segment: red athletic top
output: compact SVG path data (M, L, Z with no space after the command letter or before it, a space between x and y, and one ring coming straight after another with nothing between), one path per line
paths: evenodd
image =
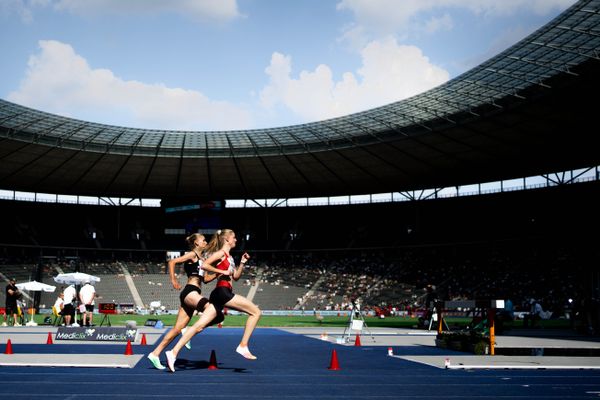
M229 270L232 275L234 271L235 265L234 258L225 252L225 258L216 265L216 268L220 270ZM226 287L232 290L231 280L231 276L222 276L222 275L218 278L217 287Z

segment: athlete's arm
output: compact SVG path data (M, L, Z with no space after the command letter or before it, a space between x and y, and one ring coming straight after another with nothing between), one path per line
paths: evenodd
M242 257L240 263L237 268L236 268L232 277L235 281L239 280L242 274L245 265L250 257L247 252L242 255Z
M213 264L221 260L221 259L224 255L224 251L220 250L211 255L211 256L204 261L201 268L206 271L227 276L231 275L230 274L228 270L221 270L214 267L211 265Z
M182 256L172 259L168 260L168 265L171 282L174 288L177 290L181 289L181 286L178 281L177 277L175 273L175 265L192 259L197 255L192 251L186 253Z

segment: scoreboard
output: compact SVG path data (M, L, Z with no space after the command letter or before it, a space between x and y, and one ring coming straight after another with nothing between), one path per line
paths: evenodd
M99 313L104 314L117 314L117 310L116 305L115 303L100 303L99 306Z

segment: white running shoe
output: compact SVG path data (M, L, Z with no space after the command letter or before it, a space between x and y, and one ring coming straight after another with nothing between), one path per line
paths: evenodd
M154 354L150 353L147 357L156 369L163 370L167 368L161 364L160 361L159 357L155 356Z
M251 353L250 352L247 346L243 346L239 345L236 349L236 352L243 356L245 358L251 360L255 360L258 358L255 356Z
M169 369L171 372L175 372L175 364L176 358L172 351L168 351L165 353L167 360L167 365Z
M191 340L189 341L185 344L185 347L189 350L191 350L192 346L191 345ZM182 336L184 335L188 328L187 326L185 329L184 327L181 331Z

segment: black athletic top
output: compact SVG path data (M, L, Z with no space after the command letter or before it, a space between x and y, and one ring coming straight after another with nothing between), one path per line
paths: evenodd
M195 263L190 260L184 264L184 268L187 276L189 278L193 276L200 277L204 276L203 275L203 270L201 269L202 263L202 259L196 252L196 257L197 255L198 259Z

